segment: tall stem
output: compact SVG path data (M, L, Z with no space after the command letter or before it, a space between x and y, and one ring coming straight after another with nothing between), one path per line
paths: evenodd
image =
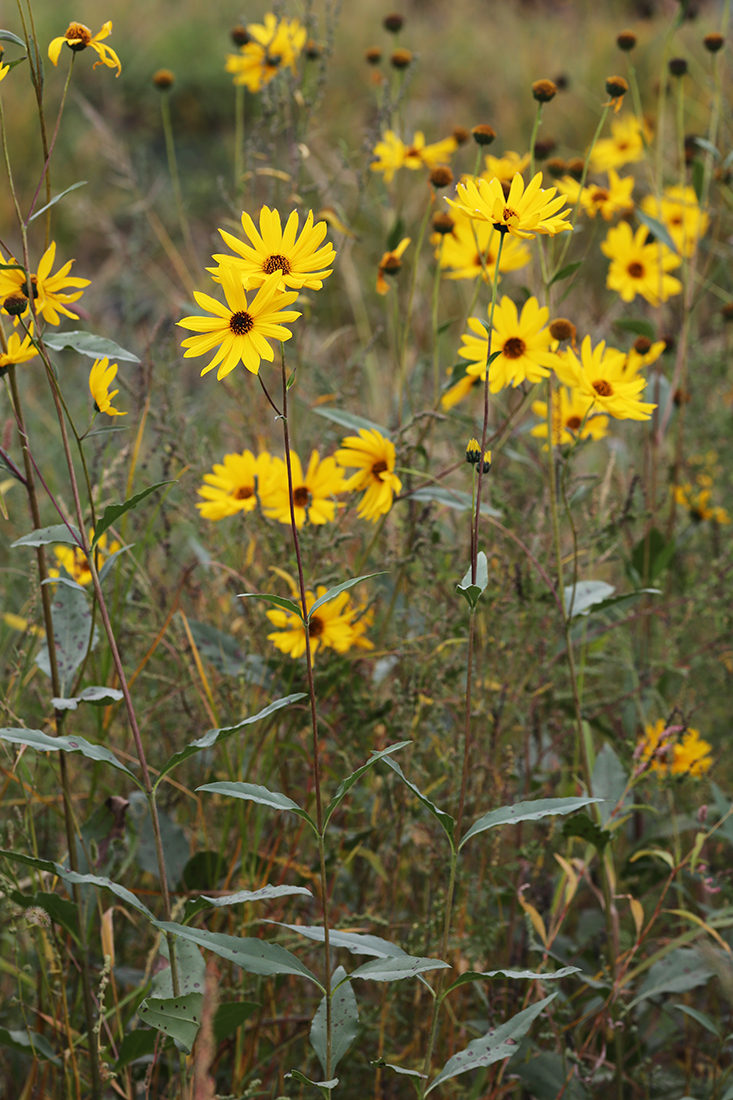
M195 253L188 220L185 212L178 170L171 116L168 90L164 88L161 92L161 110L169 170L174 197L179 223L189 257L190 262L196 267L198 262Z
M405 318L400 347L398 382L398 427L402 425L404 391L406 384L406 364L407 348L409 339L420 254L428 220L434 199L433 195L431 194L425 210L418 234Z

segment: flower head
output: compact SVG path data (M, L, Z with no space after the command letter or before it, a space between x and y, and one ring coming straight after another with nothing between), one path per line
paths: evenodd
M728 512L722 507L709 505L713 490L709 487L695 489L690 483L674 486L674 496L676 503L687 509L691 520L695 523L707 521L712 521L725 526L731 522Z
M283 308L297 299L297 291L286 293L280 290L281 274L279 270L267 275L255 296L248 301L239 272L230 266L224 264L218 268L227 303L227 307L205 293L193 292L197 304L214 315L213 317L191 316L182 319L176 324L199 334L183 340L182 345L187 348L184 357L202 356L219 346L213 359L201 372L202 376L218 365L217 380L226 377L241 361L251 373L258 374L261 358L272 362L275 354L267 338L285 342L293 334L282 324L296 320L301 313Z
M91 583L92 577L88 559L80 547L63 545L54 547L54 554L59 564L77 584L84 585ZM98 553L98 565L101 566L105 559L121 548L121 544L115 539L108 545L107 535L105 531L100 537L95 548L95 553ZM49 577L60 577L60 568L49 568ZM89 540L90 546L94 536L94 528L89 530Z
M626 363L624 367L624 375L628 380L637 376L641 370L653 364L662 354L667 346L665 339L653 342L644 336L640 336L635 341L628 353Z
M457 381L444 390L441 396L441 408L448 411L454 407L467 396L480 381L479 376L465 373Z
M485 170L480 177L488 182L495 177L504 182L511 183L515 174L522 174L530 162L530 153L521 156L514 151L508 150L500 157L485 155Z
M322 288L322 280L333 272L327 267L332 264L336 254L330 242L321 247L328 227L324 220L314 224L313 212L309 211L299 237L299 217L296 211L291 212L283 231L279 211L263 206L259 218L259 232L249 214L243 212L241 218L243 229L250 242L246 243L224 230L218 230L226 243L238 256L214 254L213 259L220 265L228 265L237 270L248 287L258 286L265 282L267 276L277 271L281 276L279 286L283 291L288 287L299 290L303 288L317 290ZM210 269L215 279L219 279L219 269Z
M366 615L359 618L362 608L352 608L348 591L341 594L321 605L310 618L307 628L303 624L302 620L292 612L277 608L266 613L277 630L267 636L278 649L296 659L305 653L305 630L308 630L311 652L314 656L319 646L332 648L339 653L345 653L353 646L364 648L373 648L373 644L363 635L372 618ZM317 600L327 592L326 586L319 586L315 594L311 591L306 592L306 606L309 612Z
M272 80L281 70L289 67L292 72L296 73L296 62L306 42L307 32L298 19L278 19L272 12L264 16L264 24L249 24L246 28L248 38L241 46L239 55L227 55L225 66L226 71L234 74L234 83L245 86L250 92L255 93Z
M489 389L493 394L510 385L516 387L527 378L533 384L550 375L550 367L555 366L557 356L550 350L553 340L548 328L549 308L540 308L536 297L530 297L524 305L520 316L515 303L505 295L494 309L492 353L500 352L489 367ZM459 351L460 356L471 361L466 373L485 379L488 350L488 334L485 326L477 318L469 318L468 323L472 333L462 335L463 346Z
M256 487L258 478L266 477L272 460L268 452L262 452L256 459L252 451L246 450L240 454L234 453L224 455L222 464L214 464L212 473L203 475L205 484L196 492L203 500L196 505L202 517L212 521L217 521L242 512L255 510L257 503Z
M37 273L30 276L30 290L33 294L36 312L42 315L49 324L60 325L60 314L78 320L78 315L70 311L66 306L82 297L83 289L74 290L71 294L66 292L68 287L83 288L90 284L90 280L68 276L73 260L68 261L52 276L51 271L55 260L56 246L55 241L51 243L38 264ZM18 292L28 297L30 292L24 270L17 268L0 271L0 300ZM11 257L7 263L16 264L15 260ZM27 315L29 309L22 314Z
M607 188L597 184L590 184L582 188L579 182L568 175L559 181L558 189L567 196L569 202L574 205L580 200L581 209L592 219L598 211L606 221L610 221L617 214L622 215L630 213L634 206L632 195L635 180L632 176L621 179L614 169L610 168L608 172L609 182Z
M294 510L296 525L300 528L307 518L311 524L320 525L333 521L338 505L334 497L346 490L347 484L343 471L334 457L319 458L318 451L314 450L311 455L307 469L304 474L299 456L294 452L290 452ZM265 515L283 524L290 524L291 520L287 470L286 462L276 456L272 460L267 474L260 479L259 491L262 508Z
M518 172L513 179L507 196L498 177L491 180L469 178L457 186L457 200L445 200L469 217L491 223L501 232L508 232L523 239L533 239L537 233L552 235L572 228L565 220L570 214L570 208L560 212L566 201L565 196L555 197L557 188L542 189L542 173L538 172L526 187Z
M701 738L698 730L689 728L684 732L681 740L676 739L681 727L668 727L661 718L654 724L645 725L645 734L637 744L636 754L641 766L648 766L650 771L662 776L687 775L698 777L707 772L712 766L712 747L708 742Z
M454 135L432 144L426 144L424 133L420 131L415 132L412 142L407 146L394 131L388 130L374 148L374 159L370 166L371 170L383 173L386 184L391 182L396 172L403 167L414 170L426 167L431 170L448 161L458 144Z
M375 429L359 429L359 436L348 436L343 439L341 448L335 452L335 460L345 467L358 468L345 485L347 491L365 491L357 510L359 517L375 522L380 516L389 512L392 506L394 493L399 493L403 485L394 472L396 455L394 444Z
M110 416L125 416L127 412L121 412L112 407L112 401L120 390L109 392L109 388L117 375L118 367L116 363L110 365L107 357L100 360L95 360L89 375L89 387L97 412L106 414Z
M405 250L411 242L411 238L407 237L402 239L395 249L384 253L379 264L376 285L376 289L379 294L384 295L388 292L389 287L384 277L386 275L395 276L399 271L402 265L401 258Z
M680 265L680 257L660 243L647 243L648 231L642 224L634 235L628 222L623 221L610 229L605 240L601 244L601 251L611 259L606 284L608 288L619 293L623 301L630 302L639 294L655 307L683 289L680 281L667 273Z
M584 439L600 440L606 436L608 429L608 417L603 415L593 415L591 411L595 403L592 397L564 387L560 387L552 392L552 430L553 446L571 444L579 438ZM531 429L531 434L536 437L546 439L548 435L547 412L547 401L536 401L532 403L532 410L539 419L539 423Z
M590 336L586 336L582 342L579 359L570 347L556 357L555 372L563 383L577 390L579 394L592 400L594 412L607 414L617 419L649 420L655 405L641 402L641 394L647 384L643 377L627 378L624 372L626 361L625 353L613 348L607 348L603 340L593 349Z
M435 255L440 261L441 269L447 269L445 277L451 279L476 279L480 274L487 283L493 279L501 234L488 222L472 220L456 209L451 232L443 237L442 251L438 242ZM520 269L529 263L531 256L526 243L511 237L505 237L499 264L499 272L507 272Z
M93 36L90 29L83 24L76 22L72 22L63 36L55 38L50 44L48 50L48 57L56 67L63 44L66 43L73 51L77 52L90 47L98 54L99 60L94 64L94 68L101 64L111 68L116 68L118 78L121 72L121 63L115 51L110 47L101 43L112 33L112 22L107 20L97 35Z
M644 157L644 142L650 138L647 126L632 115L625 115L611 120L611 137L598 140L594 146L591 158L591 166L594 171L607 171L611 168L618 168L626 164L637 162Z
M701 209L694 187L675 185L666 188L660 202L652 195L646 196L641 203L641 209L664 224L673 240L680 254L685 257L690 257L697 248L699 240L707 231L710 220L709 215Z

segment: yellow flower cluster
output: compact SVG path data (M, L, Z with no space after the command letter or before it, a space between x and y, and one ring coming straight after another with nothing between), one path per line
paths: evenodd
M687 775L698 778L709 771L712 765L712 745L701 738L698 730L691 728L687 729L679 741L673 729L669 730L664 720L660 719L654 725L645 725L645 734L638 743L636 753L641 766L647 765L650 771L661 776L678 776Z
M307 627L312 656L320 646L331 648L342 655L353 647L372 650L373 644L364 634L373 620L373 614L362 606L353 606L348 592L343 592L322 605L310 617ZM267 612L267 616L277 629L267 636L280 651L296 659L305 653L305 629L302 620L293 613L283 609L274 609ZM317 600L326 593L327 589L319 585L315 594L311 591L306 592L306 606L309 612Z
M295 75L297 61L306 42L307 35L306 28L296 19L279 18L272 13L267 13L262 24L253 23L246 26L248 40L240 46L240 53L227 55L225 70L233 75L235 85L244 85L252 94L258 92L281 71L289 68Z

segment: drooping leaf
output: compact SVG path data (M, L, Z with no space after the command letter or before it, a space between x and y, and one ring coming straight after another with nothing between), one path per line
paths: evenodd
M219 897L201 896L195 899L189 899L186 903L182 920L185 924L196 914L207 909L224 907L293 895L301 895L312 897L311 891L305 887L282 885L267 885L257 890L251 891L245 890Z
M484 972L466 971L445 990L444 996L463 985L479 981L484 981L496 977L502 977L512 980L539 980L543 981L558 980L583 971L577 967L571 966L561 968L554 972L536 972L529 970L513 970L501 969Z
M385 571L380 572L353 578L331 588L315 601L308 614L308 622L310 622L311 618L315 611L326 603L335 598L341 593L353 587L357 584L377 576L384 575Z
M118 360L139 363L140 359L132 353L124 349L113 341L106 338L79 330L68 332L54 332L44 334L44 342L51 350L60 351L68 346L79 353L94 359L100 359L106 357L111 361Z
M366 963L359 967L349 976L350 980L357 978L367 980L389 982L419 975L425 972L438 969L449 969L451 965L438 959L426 958L407 955L400 955L382 959L378 958Z
M399 777L418 799L440 823L444 830L452 848L454 843L455 821L451 815L440 809L417 788L404 774L400 766L389 757L385 755L384 761Z
M496 1028L491 1029L486 1035L472 1041L464 1050L453 1055L425 1091L425 1096L444 1081L466 1072L490 1065L509 1057L517 1051L518 1042L528 1031L534 1021L544 1010L557 994L552 995L532 1005Z
M99 572L100 583L103 583L106 578L111 572L118 559L125 553L133 548L134 544L124 545L106 558Z
M339 1078L334 1078L328 1081L314 1081L309 1078L299 1070L294 1069L284 1074L286 1079L291 1078L302 1084L312 1085L320 1090L326 1090L329 1092L338 1086Z
M311 411L347 429L357 432L362 429L377 431L386 438L390 438L391 433L384 427L368 419L348 412L342 409L323 405L314 407Z
M213 1030L215 1042L219 1044L241 1026L260 1006L257 1002L243 1001L239 1002L224 1002L219 1004L213 1022Z
M488 584L488 562L484 551L479 551L477 555L476 582L472 583L471 577L472 573L470 566L460 584L456 585L456 590L462 594L472 610L476 607L478 600Z
M575 273L582 265L583 261L582 260L573 262L563 267L552 277L548 285L552 285L569 277Z
M472 507L472 500L470 495L458 490L444 488L440 486L424 486L409 494L409 499L440 504L459 511L470 511ZM498 518L502 513L493 508L483 500L480 507L480 514Z
M537 820L548 816L570 814L591 804L602 801L600 798L577 797L554 798L520 802L491 811L478 819L465 835L459 846L459 850L472 837L491 828L507 824L515 824L522 821Z
M359 1018L357 1003L351 984L343 981L347 975L343 967L339 966L331 973L331 986L334 990L331 1008L332 1041L331 1046L331 1071L335 1072L338 1064L349 1048L358 1034ZM310 1034L310 1041L320 1061L324 1074L327 1070L327 1012L326 997L324 996L318 1006L311 1025Z
M87 741L83 738L75 735L52 737L39 730L6 728L0 730L0 739L9 743L26 745L38 751L51 752L79 752L91 760L106 762L128 776L139 786L141 785L136 776L105 747Z
M123 515L132 510L147 497L154 492L166 485L174 484L174 481L169 479L148 487L120 504L108 505L105 509L95 528L94 538L91 547L92 551L97 544L102 534Z
M667 993L676 993L687 992L706 983L715 972L696 948L681 947L674 950L651 966L637 995L629 1004L629 1010L641 1001Z
M28 225L69 193L85 185L89 181L79 181L55 196L49 202L39 209L35 211L26 221L26 225Z
M370 955L379 958L408 957L402 948L395 944L376 936L333 929L329 929L329 943L331 949L342 947L354 954ZM276 924L315 942L324 943L325 939L323 926L292 925L268 920L264 923L271 923Z
M82 691L79 695L67 698L56 697L52 698L52 704L56 710L75 710L80 702L87 702L99 706L104 706L110 703L119 701L124 698L123 692L114 688L103 686L90 686Z
M657 241L669 248L674 254L678 255L678 248L665 225L657 219L648 214L641 209L637 207L635 211L635 215L640 222L647 228Z
M299 807L292 799L278 792L272 792L263 786L241 782L232 782L226 781L207 784L196 788L197 792L204 791L255 802L279 810L289 810L306 821L317 834L317 828L316 824L307 812Z
M186 1053L190 1053L199 1030L204 997L202 993L189 993L178 997L160 998L150 996L143 1001L138 1009L138 1013L145 1024L160 1031L177 1041Z
M190 927L172 922L157 922L157 926L164 932L170 932L182 938L187 939L234 963L247 972L266 976L280 974L288 974L307 978L314 983L324 992L323 988L308 968L293 954L277 944L271 944L259 938L241 938Z
M245 727L263 719L283 708L306 697L304 692L295 693L274 701L256 714L248 716L232 726L210 730L200 738L192 742L182 750L174 754L163 766L154 784L154 790L168 773L179 764L204 749L210 748L220 740Z
M77 528L73 525L58 524L35 530L12 543L10 548L21 546L37 547L50 544L61 543L81 547L81 537Z
M61 585L54 591L51 606L57 664L61 690L63 695L71 685L76 672L83 662L89 647L93 624L92 615L85 591ZM34 661L50 679L51 667L47 641L46 638ZM95 625L91 648L97 646L98 630Z
M12 32L2 29L4 30L0 30L0 41L7 41L17 45L26 50L26 43L20 38Z
M35 1058L49 1061L56 1065L61 1065L48 1041L44 1036L30 1029L11 1030L0 1026L0 1045L5 1046Z
M709 1032L719 1039L721 1038L721 1033L718 1027L712 1019L706 1013L681 1003L679 1003L672 1006L685 1014L694 1020Z
M591 607L604 601L613 595L616 587L602 581L587 580L578 582L575 586L566 586L564 590L564 599L566 614L572 618L579 615L587 615Z
M427 1075L415 1070L413 1070L387 1062L383 1059L378 1059L369 1063L379 1068L387 1068L392 1070L398 1074L420 1079L427 1079Z
M296 615L303 622L302 609L300 605L289 599L275 594L259 593L240 593L237 597L243 599L247 598L256 599L260 599L286 610L290 613Z
M348 792L365 772L386 756L390 755L409 745L411 741L401 741L379 752L375 752L365 764L341 781L333 798L324 811L323 823L324 833L333 813L341 803Z

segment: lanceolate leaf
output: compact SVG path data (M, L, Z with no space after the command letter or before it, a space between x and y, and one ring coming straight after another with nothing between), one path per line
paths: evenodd
M375 430L388 439L391 433L386 428L367 419L338 408L327 406L312 407L314 413L350 430L358 432L360 429Z
M409 499L427 502L433 502L444 505L459 511L467 511L471 509L472 505L471 495L458 490L448 489L438 485L422 487L409 494ZM502 514L483 500L480 507L480 514L494 517L498 517Z
M431 970L451 968L449 964L437 959L401 955L384 959L375 959L362 965L349 976L350 981L356 978L368 980L389 982L415 976Z
M407 779L399 765L389 757L385 756L384 761L400 778L419 800L441 824L453 848L455 823L451 815L441 810L417 788L417 786Z
M10 547L25 546L36 547L56 543L62 543L81 547L81 536L75 525L57 524L45 528L37 529L12 543Z
M673 239L664 224L637 207L635 211L636 218L652 233L656 240L670 249L673 253L678 254L678 249Z
M6 1046L34 1058L50 1061L56 1065L60 1063L48 1041L45 1037L29 1029L11 1030L0 1026L0 1046Z
M18 729L7 729L0 729L0 739L10 743L26 745L38 751L51 752L78 752L90 759L105 762L128 775L140 787L141 785L136 776L114 756L112 752L103 746L91 743L79 736L66 736L52 737L38 730Z
M308 614L308 622L319 607L333 599L341 593L361 582L383 574L385 571L379 572L351 579L331 588L315 601Z
M237 598L243 598L262 599L295 615L303 621L302 608L292 600L274 594L258 593L240 593Z
M233 905L248 903L280 897L294 895L301 895L312 897L311 891L305 887L282 885L275 886L267 885L255 891L244 890L224 896L217 897L201 896L195 899L188 899L184 911L183 922L187 923L195 914L210 908L228 907Z
M71 192L85 185L88 181L79 181L52 198L50 202L34 212L27 220L26 224L29 224L64 197Z
M344 967L338 966L331 975L331 984L335 991L332 997L331 1019L332 1029L331 1069L334 1073L339 1062L351 1045L358 1033L359 1017L356 999L350 983L343 980L347 977ZM327 1067L327 1039L326 1018L327 1014L326 997L324 996L319 1005L312 1022L310 1033L310 1040L320 1062L325 1075Z
M317 834L317 828L316 824L307 812L299 807L293 800L278 792L272 792L262 786L241 782L216 782L196 788L197 792L204 791L255 802L279 810L289 810L306 821Z
M577 967L564 967L554 972L546 973L539 973L528 970L507 970L503 969L484 972L467 971L454 981L445 991L444 996L463 985L478 981L484 981L498 976L513 980L540 980L544 981L560 979L583 971Z
M357 782L359 778L381 759L392 754L409 745L411 741L401 741L379 752L375 752L366 763L341 782L331 802L325 810L324 815L324 832L333 813L343 800L349 789Z
M202 993L189 993L178 997L163 998L149 997L143 1001L138 1010L141 1019L148 1025L177 1040L186 1052L190 1054L200 1026L204 998Z
M175 483L169 479L148 487L122 503L107 506L95 528L95 533L91 548L93 550L103 533L124 514L133 509L143 500L152 493L166 485Z
M553 276L548 285L552 285L573 275L582 265L583 261L576 261L565 266Z
M67 698L55 697L51 700L56 710L75 710L80 702L87 702L94 705L103 706L113 702L117 702L123 699L123 694L119 689L103 686L90 686L82 691L79 695Z
M0 30L0 41L7 41L17 45L24 49L26 48L26 43L12 32L5 30Z
M151 912L131 891L107 878L91 874L81 874L70 870L55 861L43 860L13 851L0 849L0 855L12 862L34 867L59 877L66 882L83 885L92 885L109 890L131 907L141 913L156 926L160 926Z
M59 351L66 347L71 348L79 353L94 359L106 357L111 360L119 360L137 363L141 362L137 356L121 347L113 341L84 331L75 330L70 332L56 332L44 334L44 344L55 351Z
M549 815L562 815L571 813L586 806L603 800L598 798L578 797L555 798L521 802L489 812L476 821L463 838L459 846L459 850L473 836L497 826L531 820L537 820Z
M329 941L331 949L339 947L345 948L354 954L370 955L379 958L408 957L402 948L395 944L376 936L333 929L329 929ZM310 940L321 943L325 940L323 926L317 926L295 925L272 921L266 921L286 928Z

